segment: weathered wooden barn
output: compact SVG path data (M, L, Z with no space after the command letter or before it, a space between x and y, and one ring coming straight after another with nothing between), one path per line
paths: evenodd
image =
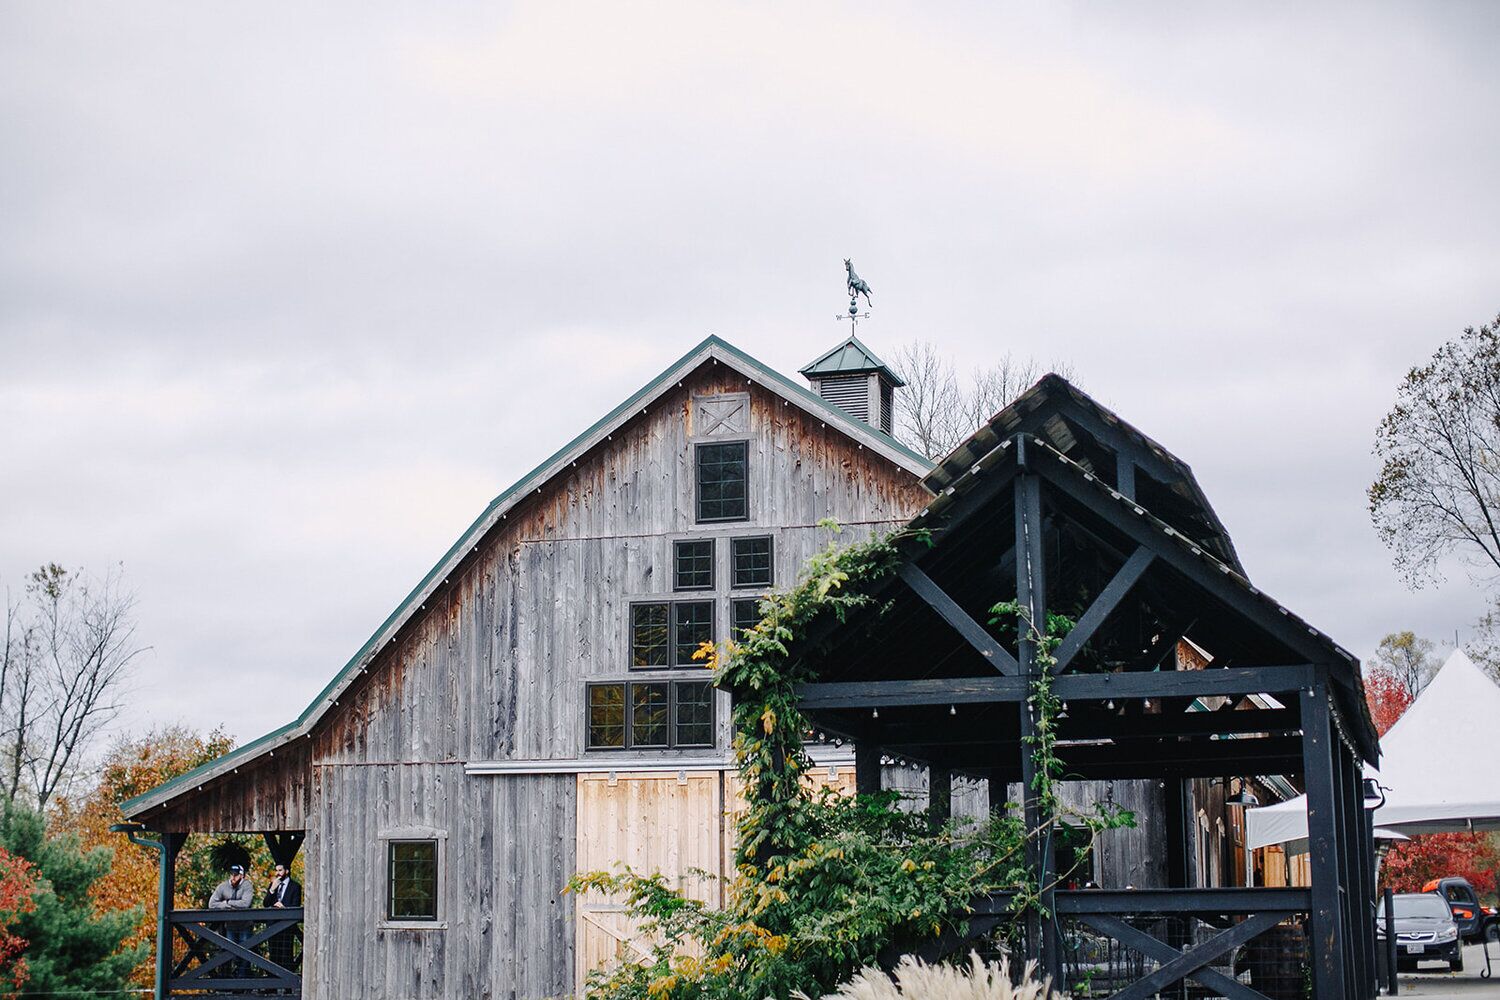
M852 336L805 368L806 387L711 336L496 499L296 720L204 767L122 804L163 846L164 948L162 995L208 991L218 996L276 987L319 998L541 998L573 994L587 969L636 947L634 930L611 901L560 894L573 872L625 863L674 875L686 889L709 899L722 890L709 874L727 871L737 790L728 759L728 695L712 689L694 652L755 618L756 595L791 582L807 557L833 537L819 521L836 519L848 540L895 527L944 502L967 467L964 449L937 468L890 437L901 381ZM1232 884L1234 819L1210 786L1167 793L1158 781L1100 781L1070 790L1079 801L1109 796L1136 810L1142 825L1102 842L1091 874L1104 885ZM279 859L301 853L306 873L304 908L234 915L251 937L233 940L223 913L169 912L175 852L188 833L262 833ZM1186 467L1153 444L1133 486L1143 505L1194 536L1238 571L1234 549ZM1091 401L1049 383L1052 430L1090 454L1147 440ZM958 812L982 813L1015 776L980 767L945 770L939 800ZM1171 871L1160 845L1169 816L1185 817L1195 806L1206 822L1192 829L1202 861L1187 874ZM925 757L892 753L885 759L885 783L927 800L928 772L908 764ZM853 787L853 747L819 746L820 779ZM263 944L285 929L302 934L297 959L277 966ZM1169 665L1193 654L1176 633L1146 637Z
M709 337L493 502L301 715L285 727L123 805L127 816L160 833L170 850L189 832L267 832L284 857L301 848L306 872L302 967L277 981L310 997L545 997L571 994L584 968L629 946L631 932L607 901L576 900L559 892L573 872L623 861L668 872L721 871L728 832L727 696L712 689L694 652L752 617L757 594L790 581L809 554L832 538L820 521L834 518L852 538L903 523L931 497L919 482L931 464L889 436L897 377L852 337L804 369L811 386L800 385L719 339ZM222 978L229 963L193 960L176 970L174 990L264 988L262 977ZM197 941L216 932L191 913L166 918Z

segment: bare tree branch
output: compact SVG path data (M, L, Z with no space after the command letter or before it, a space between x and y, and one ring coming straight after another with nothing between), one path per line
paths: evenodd
M72 780L96 735L116 717L131 664L145 649L137 644L133 596L124 590L118 569L97 580L50 563L29 576L24 603L7 603L6 646L0 669L0 718L4 721L5 797L12 802L24 792L34 807L42 808Z
M947 454L1034 383L1048 370L1032 359L1017 358L1008 352L991 367L974 369L965 377L958 374L953 362L926 341L912 341L893 352L891 366L906 383L897 407L896 438L908 447L934 460ZM1056 364L1051 370L1070 378L1069 366Z
M1453 553L1469 565L1473 577L1489 583L1500 577L1500 319L1491 325L1466 329L1460 337L1443 345L1426 365L1411 369L1398 390L1396 403L1377 429L1374 453L1383 461L1380 474L1367 490L1371 518L1383 541L1391 548L1396 566L1414 587L1440 577L1438 562Z

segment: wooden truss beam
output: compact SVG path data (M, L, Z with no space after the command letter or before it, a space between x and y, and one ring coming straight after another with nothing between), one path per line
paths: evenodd
M911 589L998 671L1003 675L1014 676L1020 672L1017 661L1000 643L977 622L945 591L912 562L902 564L899 574Z
M1226 696L1297 691L1314 679L1314 669L1310 664L1291 665L1107 674L1065 674L1053 680L1051 690L1061 700L1086 700ZM797 689L802 710L845 709L911 705L945 705L1018 702L1029 696L1029 687L1022 677L997 676L818 683L802 684Z
M1064 670L1077 654L1111 615L1149 567L1156 555L1144 546L1139 546L1101 592L1059 645L1051 669L1055 673Z

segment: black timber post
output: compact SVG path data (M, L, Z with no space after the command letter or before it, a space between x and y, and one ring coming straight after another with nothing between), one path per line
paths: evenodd
M1037 717L1030 697L1022 699L1019 705L1021 789L1025 828L1027 863L1040 891L1040 906L1047 916L1044 920L1033 910L1028 910L1026 918L1028 949L1038 960L1043 973L1059 986L1063 983L1056 914L1051 816L1042 817L1036 793L1037 773L1031 740L1036 736ZM1037 632L1046 632L1046 592L1041 510L1041 486L1039 477L1025 470L1014 481L1015 510L1016 599ZM1030 685L1042 668L1037 661L1037 648L1024 622L1018 624L1018 662L1022 679ZM1017 437L1019 468L1027 470L1026 438Z
M1189 864L1190 848L1193 841L1192 798L1190 779L1169 776L1165 779L1166 867L1167 886L1175 888L1185 888L1192 886L1192 875Z
M1337 837L1336 812L1339 808L1334 772L1335 760L1326 669L1318 670L1311 686L1300 693L1311 871L1310 958L1312 966L1313 1000L1343 1000L1347 997L1340 897L1340 844Z
M1397 944L1394 920L1393 890L1386 888L1383 893L1383 919L1385 931L1386 968L1387 978L1387 995L1396 996L1399 988L1397 966Z
M882 755L880 747L869 741L857 741L855 747L855 762L856 792L860 794L875 794L881 791L882 765Z
M161 849L159 853L158 912L156 943L156 963L154 983L154 995L157 1000L166 1000L170 996L168 985L173 959L170 918L174 908L175 888L175 869L177 856L186 840L186 834L171 832L160 833Z
M1353 932L1359 944L1363 992L1366 997L1375 997L1379 991L1376 973L1375 906L1373 861L1373 833L1370 813L1363 806L1362 766L1358 755L1351 749L1346 755L1349 778L1350 827L1352 836L1350 848L1355 879L1350 885L1350 910L1354 921Z
M941 825L947 822L951 817L952 787L952 772L949 768L933 765L928 768L928 782L929 814L934 825Z

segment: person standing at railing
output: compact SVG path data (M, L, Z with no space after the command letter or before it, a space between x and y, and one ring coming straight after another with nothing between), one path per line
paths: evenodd
M209 900L209 909L231 909L248 910L253 904L255 897L253 885L247 877L243 866L236 864L229 867L229 877L215 889ZM250 936L250 925L244 922L232 922L224 925L224 935L232 943L240 945ZM232 976L242 976L248 972L248 964L242 959L237 957L226 964Z
M299 883L291 877L288 865L277 864L274 869L273 878L262 901L262 906L269 908L296 908L302 906L302 889ZM290 969L293 956L294 931L286 930L275 934L268 943L270 961L284 969Z

